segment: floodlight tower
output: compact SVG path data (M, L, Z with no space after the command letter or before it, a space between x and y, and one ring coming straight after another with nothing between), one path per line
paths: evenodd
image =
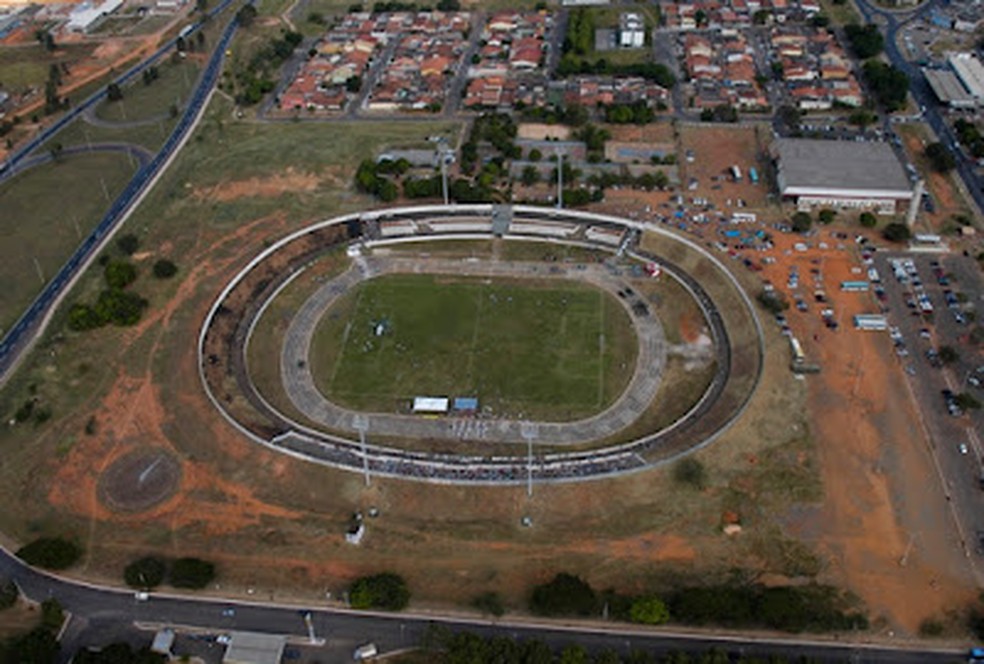
M533 469L533 455L532 450L533 440L537 438L538 432L536 424L529 422L521 422L520 425L521 436L527 441L528 449L527 472L527 491L528 497L532 497L533 489L532 473Z
M442 181L442 190L444 205L449 205L449 195L447 173L447 166L454 161L454 151L448 145L446 137L439 135L429 137L429 141L436 143L436 155L440 165Z
M557 159L557 202L556 206L559 210L563 208L563 153L559 149L556 153Z
M356 414L353 419L353 426L359 433L365 481L366 486L370 487L370 474L368 462L368 457L366 439L366 433L369 428L369 422L368 417L362 414Z

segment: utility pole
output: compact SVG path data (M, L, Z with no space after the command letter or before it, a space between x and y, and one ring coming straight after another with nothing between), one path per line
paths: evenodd
M371 485L366 438L366 433L369 427L369 422L368 417L362 414L356 414L353 419L353 426L359 433L360 442L363 464L363 468L366 488Z
M557 204L556 206L559 210L563 208L563 153L559 151L557 153L557 172L558 176L557 181Z
M527 442L528 449L527 470L527 494L530 499L533 494L533 483L532 479L533 463L533 458L532 447L533 441L537 436L537 429L535 424L531 422L521 422L520 427L521 435Z

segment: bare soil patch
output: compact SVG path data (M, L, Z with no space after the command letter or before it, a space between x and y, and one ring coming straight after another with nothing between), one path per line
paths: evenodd
M245 180L223 182L213 187L205 189L196 189L193 194L196 199L225 202L248 197L276 197L286 192L310 192L315 190L321 182L321 178L315 174L297 172L292 168L288 168L284 173L262 178L252 178Z
M691 178L696 178L698 182L697 190L685 191L687 197L704 197L714 204L717 209L727 212L738 210L738 198L745 202L745 208L758 211L766 206L769 188L765 180L768 137L761 128L738 126L711 126L681 125L680 132L681 157L680 162L682 188L686 188ZM741 170L743 176L741 182L735 182L729 174L729 168L736 164ZM760 183L752 184L747 174L752 166L760 173ZM693 152L693 162L686 159L687 149Z

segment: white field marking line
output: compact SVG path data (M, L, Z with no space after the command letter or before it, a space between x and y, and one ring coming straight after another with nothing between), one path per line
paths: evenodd
M486 294L486 288L483 284L479 283L476 289L477 295L478 305L475 313L473 331L468 357L468 361L466 375L468 380L474 385L474 370L475 356L477 352L477 344L482 314L484 307L484 301Z
M604 292L598 288L598 302L599 306L598 319L599 323L598 346L598 396L596 404L596 408L601 408L604 400L604 385L605 365L604 361L605 347L605 308Z
M360 288L354 305L352 314L347 322L342 341L341 350L338 355L334 364L329 384L333 393L335 392L335 382L337 373L342 363L345 353L351 328L354 324L354 320L358 317L360 303L364 292L364 288ZM356 283L356 288L360 285Z

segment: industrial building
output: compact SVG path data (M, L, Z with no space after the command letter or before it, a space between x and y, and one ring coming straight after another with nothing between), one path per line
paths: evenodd
M984 67L975 55L971 53L953 53L948 58L948 63L966 90L979 105L984 101Z
M929 85L940 102L953 108L974 108L977 104L977 100L968 92L954 71L942 69L924 69L923 73Z
M122 6L124 0L106 0L97 6L87 1L80 4L70 13L66 29L71 32L82 33L88 33L96 28L104 19Z
M280 664L286 644L287 637L283 635L249 632L231 632L230 641L222 661L225 664Z
M877 142L858 142L804 139L778 139L772 149L777 169L777 181L779 192L783 199L794 201L798 209L806 211L817 208L870 210L880 214L895 214L899 202L909 202L914 198L913 189L901 163L889 144Z

